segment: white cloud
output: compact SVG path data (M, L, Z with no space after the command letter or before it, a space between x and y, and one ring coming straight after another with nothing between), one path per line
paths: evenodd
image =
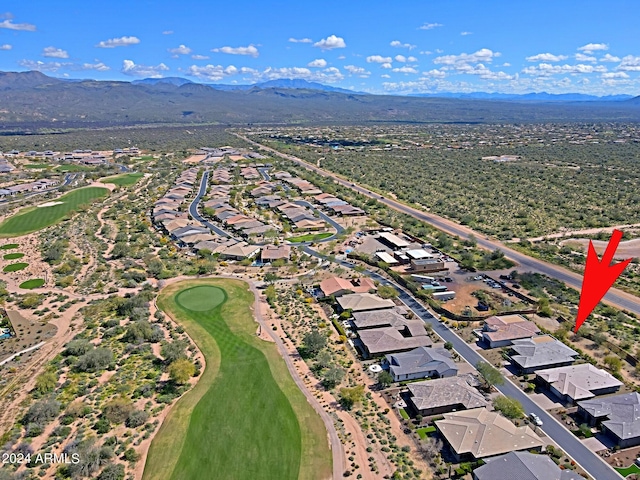
M600 59L601 62L620 62L621 60L619 57L611 55L612 54L607 53L602 57Z
M391 71L395 72L400 73L406 73L417 74L418 72L415 68L408 66L404 66L399 68L395 68Z
M417 58L413 56L409 56L408 58L407 56L407 61L410 62L417 62L418 60Z
M628 56L623 57L620 64L616 69L620 71L640 71L640 56L626 55Z
M474 33L469 31L468 31L464 31L460 33L460 35L465 36L471 35Z
M609 49L608 45L603 43L590 43L588 44L578 48L577 50L582 51L588 53L590 53L594 51L600 51L604 50L605 51Z
M246 55L251 56L255 58L259 56L259 52L257 48L252 45L244 47L232 47L226 46L219 48L212 49L213 53L214 52L237 55Z
M164 63L160 63L159 65L155 66L151 66L136 64L131 60L124 59L123 64L121 71L124 74L132 76L138 76L156 78L162 78L162 72L170 70Z
M582 64L572 65L564 64L566 65L553 65L546 63L541 63L537 66L533 66L523 69L522 72L529 75L546 77L557 74L578 74L601 73L607 72L606 66L598 65L598 66Z
M600 76L604 79L627 79L631 77L626 73L624 72L606 72L608 73L604 73Z
M42 56L52 58L59 58L64 59L69 58L68 52L64 50L51 46L43 49Z
M110 67L101 62L98 62L94 64L88 63L83 63L80 67L81 70L91 70L102 71L106 71L110 70Z
M32 24L24 23L17 24L12 22L12 18L8 18L1 22L0 23L0 28L21 31L36 31L36 26Z
M394 58L397 62L404 63L408 60L407 59L405 56L401 55L396 55Z
M387 74L383 74L379 76L382 78L391 78L391 76Z
M12 45L8 44L2 44L4 45L0 45L0 50L2 50L7 51L12 49L13 48Z
M383 57L379 55L374 55L366 57L366 61L369 63L388 63L392 62L392 58L390 57Z
M383 63L382 65L381 63L381 68L386 69L390 69L392 68L392 64L390 63Z
M368 75L371 73L362 67L360 67L353 65L347 65L343 68L351 74Z
M111 48L128 46L141 43L137 37L133 36L122 36L124 37L115 38L104 41L99 42L95 47L102 48Z
M212 65L210 64L205 66L200 66L192 65L189 69L187 75L210 81L219 81L226 77L239 74L257 75L258 71L254 69L246 67L237 68L233 64L226 67L219 65Z
M403 43L397 40L395 40L390 42L390 46L398 48L406 48L410 50L416 48L416 45L411 44L407 43Z
M506 62L502 64L502 67L510 67L511 65L510 63Z
M586 55L582 53L578 53L574 55L575 59L580 62L595 62L597 61L596 57L590 55Z
M270 80L283 78L304 79L310 81L315 81L327 83L336 83L344 79L344 75L335 67L330 67L326 69L313 71L303 67L291 67L275 68L269 67L258 74L258 78L265 80Z
M444 25L437 23L424 23L423 25L418 28L421 30L430 30L438 27L442 27Z
M177 47L168 49L168 52L175 56L176 57L180 55L187 55L191 53L192 51L190 48L182 44Z
M419 53L422 55L430 55L434 52L430 51L426 50L427 51L420 51Z
M438 78L444 78L447 76L446 72L438 69L432 69L432 70L425 72L423 72L423 75L425 75L429 77Z
M543 53L527 57L526 56L526 60L530 62L556 62L568 59L568 57L564 55L556 55L549 53Z
M62 68L67 67L71 64L69 63L51 62L47 62L28 60L24 60L17 61L19 65L30 70L35 70L43 72L55 72Z
M331 35L324 39L323 39L313 44L314 47L322 48L320 49L324 50L329 50L339 48L345 48L346 46L344 39L335 35Z
M309 38L304 38L298 39L291 37L288 41L292 43L312 43L313 41Z
M191 56L192 59L197 60L206 60L210 58L209 56L205 55L203 55L195 54Z
M496 57L502 55L498 52L494 52L489 49L483 48L471 54L464 53L457 55L448 55L437 57L433 60L433 64L439 64L453 66L458 66L471 63L490 62Z
M172 30L166 30L161 33L164 35L170 35L174 33Z
M307 66L312 67L318 67L323 68L327 66L327 64L326 60L322 59L316 59L310 62L309 62Z

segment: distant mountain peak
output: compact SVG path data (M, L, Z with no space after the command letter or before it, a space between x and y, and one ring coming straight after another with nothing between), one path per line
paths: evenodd
M147 78L139 80L135 80L130 83L135 84L143 84L147 85L166 84L177 86L179 87L185 84L195 83L190 80L184 78L178 77L163 77L161 78Z

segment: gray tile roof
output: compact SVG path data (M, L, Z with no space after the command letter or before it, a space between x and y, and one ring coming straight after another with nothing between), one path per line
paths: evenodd
M418 374L422 372L430 372L435 371L440 375L446 372L453 370L457 372L458 368L452 359L450 354L445 348L434 348L418 347L417 349L402 353L390 354L386 356L391 373L395 376L404 375L411 375Z
M481 393L468 383L464 376L429 380L412 383L408 385L411 396L411 400L416 408L419 410L431 409L439 407L461 405L468 409L487 406L487 402Z
M609 373L590 364L581 364L577 365L538 370L537 375L552 386L563 395L567 395L575 401L590 398L594 396L592 391L609 388L619 387L624 384L618 380Z
M353 312L353 317L356 328L361 329L388 326L396 326L400 324L403 324L408 320L393 309L389 309L385 310L377 311Z
M595 418L608 417L603 423L610 431L623 440L640 436L640 395L634 392L579 402L579 406Z
M381 328L376 328L359 331L360 339L371 355L407 350L423 346L428 346L432 345L432 341L426 334L423 327L421 336L404 337L396 327L385 327Z
M528 368L541 367L563 363L572 362L578 353L549 335L545 335L532 338L517 340L512 341L512 349L517 353L511 356L512 360L517 364L523 368Z
M581 476L575 472L570 470L562 470L546 455L538 455L527 452L511 452L504 455L485 459L486 464L474 470L474 475L477 480L584 480Z

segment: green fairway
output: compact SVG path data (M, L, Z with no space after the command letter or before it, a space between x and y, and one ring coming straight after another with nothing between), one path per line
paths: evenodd
M11 244L7 244L0 246L0 250L5 250L14 249L19 247L19 244L13 243L9 243Z
M103 183L109 183L114 184L120 186L129 186L134 184L144 175L141 173L128 173L126 174L117 175L115 176L105 177L99 180Z
M322 479L331 477L331 456L323 423L293 381L274 344L260 340L255 334L257 328L251 309L255 298L245 283L236 280L209 279L183 282L165 288L158 298L158 306L178 322L195 341L205 357L206 367L198 383L175 404L151 444L143 476L143 480L208 480L212 478L241 480L268 479Z
M65 216L78 209L80 206L88 204L96 199L104 197L109 193L108 189L100 187L87 187L72 191L52 201L63 203L45 207L27 207L0 223L0 238L13 237L19 236L34 232L54 224L62 220Z
M11 260L18 259L24 257L25 254L24 253L14 252L16 253L12 253L6 254L2 257L6 260Z
M7 265L3 268L3 272L14 272L25 269L30 264L26 263L16 263Z
M329 237L333 235L332 233L328 232L324 232L322 233L312 234L308 234L300 236L288 238L287 240L291 242L313 242L321 240Z
M45 283L44 279L30 279L20 284L19 287L23 289L31 289L38 288L44 285Z
M73 172L86 171L93 170L93 168L88 166L72 164L63 164L56 167L55 170L66 172Z

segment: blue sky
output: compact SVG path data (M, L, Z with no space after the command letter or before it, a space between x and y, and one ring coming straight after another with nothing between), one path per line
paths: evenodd
M146 1L140 0L97 2L66 0L59 2L38 0L20 1L2 1L0 17L0 71L38 70L55 77L125 80L148 77L177 76L208 83L252 83L279 78L299 78L372 93L459 92L479 91L517 93L536 91L589 93L599 95L622 93L640 95L640 0L541 0L531 1L461 0L371 1L351 0L314 2L296 1Z

